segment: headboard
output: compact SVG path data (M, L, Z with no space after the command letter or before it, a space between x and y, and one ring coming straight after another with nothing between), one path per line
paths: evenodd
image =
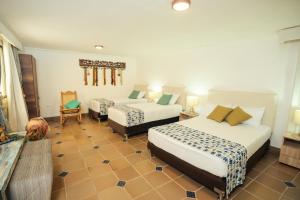
M265 112L263 117L262 124L267 125L273 128L276 111L277 103L276 98L276 94L271 92L249 92L241 91L219 90L213 89L209 91L207 100L209 103L220 104L238 105L242 106L253 107L265 107Z
M148 98L148 85L144 84L135 84L133 89L136 90L145 91L146 92L145 97L146 98Z
M175 93L180 95L176 103L177 104L179 104L183 106L184 109L186 105L186 92L185 87L179 87L169 86L165 86L162 88L162 92L165 93Z

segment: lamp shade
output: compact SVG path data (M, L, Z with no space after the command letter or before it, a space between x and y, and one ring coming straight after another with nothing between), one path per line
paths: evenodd
M157 101L161 94L161 92L155 91L149 91L149 97L152 101L156 102Z
M300 110L295 110L294 115L294 123L300 125Z
M198 101L198 97L196 96L188 96L187 99L187 105L193 107L197 105Z

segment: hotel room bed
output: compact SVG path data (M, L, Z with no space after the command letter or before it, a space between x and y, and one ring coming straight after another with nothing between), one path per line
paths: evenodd
M179 116L185 102L185 91L183 87L164 87L163 90L164 93L173 93L180 94L176 104L168 105L160 105L156 103L149 103L133 104L127 105L127 108L121 108L117 106L109 108L108 113L108 124L113 130L115 132L122 134L126 139L130 136L138 134L147 132L149 128L161 125L179 121ZM129 109L137 113L137 117L128 116Z
M241 144L246 147L247 151L247 157L249 158L270 138L271 134L271 128L267 126L263 125L258 127L254 127L249 125L245 125L231 126L225 122L221 123L216 122L208 119L204 116L200 116L191 119L178 122L177 123L185 127L187 127L207 133L219 137ZM154 145L159 148L164 150L189 163L197 167L207 171L217 176L222 177L226 177L227 173L227 168L225 164L222 160L217 158L206 152L199 150L177 140L165 135L154 129L150 129L148 133L148 140Z
M192 178L218 193L221 200L226 193L227 185L226 178L228 171L228 166L221 156L214 155L209 151L204 150L202 141L194 143L195 141L203 139L200 135L203 133L213 137L224 139L245 148L247 157L244 171L248 172L263 155L268 148L270 141L275 110L275 105L274 94L268 93L256 93L234 92L213 91L208 95L208 99L215 103L226 105L226 104L252 106L265 106L265 113L262 121L262 125L258 126L254 126L243 124L236 126L231 126L225 122L220 123L207 119L206 116L201 115L198 117L175 123L149 129L148 136L148 147L152 154L163 160ZM209 137L209 142L213 141Z
M90 101L89 108L89 116L95 119L99 119L102 120L100 121L107 120L108 117L107 112L109 106L108 106L110 103L110 106L117 105L133 104L142 103L146 103L148 99L144 98L138 99L123 98L113 97L115 98L108 98L104 100L102 99L93 99ZM103 103L106 102L108 103Z
M131 99L127 97L122 97L102 98L97 98L90 100L89 107L89 115L90 117L98 120L103 121L108 119L108 108L115 105L135 104L140 103L146 103L147 101L146 95L145 93L145 97L136 99ZM135 85L133 90L137 90L146 92L147 90L147 85Z

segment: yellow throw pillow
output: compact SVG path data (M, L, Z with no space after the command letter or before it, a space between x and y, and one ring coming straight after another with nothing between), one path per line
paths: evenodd
M239 124L251 118L252 116L247 113L239 107L235 107L237 108L234 108L232 112L227 116L225 120L232 126L238 125Z
M225 107L219 105L206 117L209 119L214 120L218 122L222 122L226 117L232 110L231 108Z

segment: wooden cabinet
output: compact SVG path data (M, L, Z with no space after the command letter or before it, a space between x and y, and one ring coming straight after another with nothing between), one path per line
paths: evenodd
M284 135L284 139L280 152L279 162L285 163L286 164L300 169L300 137L298 134L292 133L287 133Z
M39 101L38 91L37 80L36 67L36 63L35 58L31 55L23 54L19 54L22 78L22 85L28 112L29 118L29 119L40 116Z

